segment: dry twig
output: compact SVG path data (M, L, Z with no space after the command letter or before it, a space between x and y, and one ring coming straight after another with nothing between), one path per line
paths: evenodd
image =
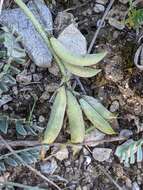
M98 35L100 30L102 27L104 21L107 15L113 4L115 0L111 0L108 6L107 7L106 11L105 11L103 16L100 22L98 29L96 31L94 36L88 49L88 53L90 53L93 47Z
M92 143L101 144L112 142L123 141L127 140L129 138L123 137L118 136L116 137L112 137L100 140L93 141L95 140L88 141L82 142L84 143L77 144L78 147L79 145L82 146L88 145ZM24 140L26 141L22 140L16 141L7 140L7 144L12 147L20 147L24 146L25 147L29 147L41 145L39 142L40 141L30 141ZM73 144L67 143L54 143L49 145L50 146L58 146L65 145L71 147L73 146ZM0 150L7 148L7 146L1 139L0 142ZM76 146L75 144L74 146Z

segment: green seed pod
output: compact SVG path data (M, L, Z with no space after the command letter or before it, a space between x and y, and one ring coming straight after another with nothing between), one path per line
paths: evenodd
M83 98L84 99L99 113L104 119L110 120L114 118L116 118L115 114L112 113L106 109L107 108L103 106L99 101L99 100L90 96L84 95Z
M72 53L63 46L61 42L57 39L53 37L51 37L50 40L52 46L55 52L60 59L65 62L73 65L80 66L89 66L94 65L102 60L107 54L106 50L105 52L103 52L94 54L80 55L76 55Z
M76 66L69 64L65 64L67 63L64 64L67 70L71 72L71 73L80 77L88 78L92 77L96 75L100 72L102 71L99 69L90 68L88 67Z
M71 136L71 142L74 143L79 143L83 142L85 135L85 127L83 118L82 111L78 102L75 96L69 91L67 91L67 112L69 123L70 130Z
M65 113L66 105L66 94L64 86L62 87L60 87L55 99L54 102L51 113L46 130L45 130L43 143L48 144L50 144L54 142L58 135L62 127Z
M92 123L95 127L96 128L103 132L107 134L116 134L115 132L107 121L97 112L96 111L91 105L82 98L81 97L80 102L81 106L84 112L87 117Z

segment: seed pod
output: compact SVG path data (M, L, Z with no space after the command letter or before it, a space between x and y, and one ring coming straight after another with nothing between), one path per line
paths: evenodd
M48 144L50 144L54 142L54 141L57 137L62 127L65 113L66 105L66 94L64 86L62 88L61 86L58 92L54 101L54 102L50 116L46 130L44 134L44 138L43 143Z
M94 54L80 55L76 55L72 53L63 46L61 42L57 39L53 37L51 37L50 40L52 46L55 52L60 59L65 62L73 65L80 66L89 66L94 65L103 59L107 54L106 50L105 52L103 52Z
M99 101L99 100L90 96L84 95L83 98L84 99L99 113L104 119L110 120L116 117L115 114L112 113L106 109L107 108L103 106Z
M78 102L75 96L69 91L67 91L67 113L69 122L71 137L71 142L74 143L79 143L83 142L85 134L85 127L83 118L82 111Z
M77 66L76 66L69 64L65 64L67 63L64 64L68 71L69 70L72 74L82 77L87 78L92 77L98 74L101 70L99 69L95 69L87 67Z
M84 112L87 117L92 123L95 127L96 128L103 132L107 134L116 134L115 132L107 121L97 112L96 111L90 104L83 99L81 97L80 102L81 106Z

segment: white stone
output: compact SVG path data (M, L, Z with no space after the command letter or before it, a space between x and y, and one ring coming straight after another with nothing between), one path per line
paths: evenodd
M69 50L73 53L78 54L79 56L79 54L83 55L86 54L87 50L87 42L85 38L82 34L77 28L74 24L70 24L67 28L65 28L63 32L60 34L58 38L61 43Z
M97 13L104 12L105 11L105 7L103 5L99 4L95 4L95 6L93 10L95 10L93 11Z
M112 150L113 149L105 148L94 148L93 151L93 155L94 159L100 162L107 161L110 157Z

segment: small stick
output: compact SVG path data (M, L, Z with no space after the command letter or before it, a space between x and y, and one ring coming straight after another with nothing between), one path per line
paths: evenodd
M124 141L128 139L129 138L124 137L116 136L118 137L113 137L109 139L105 138L107 139L97 140L85 141L85 142L77 144L63 143L55 143L48 145L51 146L59 146L64 145L69 146L73 147L71 146L77 146L81 145L82 146L87 145L91 143L101 144L112 142ZM24 140L26 141L22 140L16 141L7 140L7 144L11 146L12 147L20 147L24 146L27 147L31 147L40 145L42 144L38 141L30 141ZM0 150L1 150L7 147L5 143L1 140L0 141Z
M113 4L115 0L111 0L102 18L100 22L99 26L96 31L94 36L88 49L88 53L90 53L96 40L100 30L101 29L106 16L107 16L107 15Z

